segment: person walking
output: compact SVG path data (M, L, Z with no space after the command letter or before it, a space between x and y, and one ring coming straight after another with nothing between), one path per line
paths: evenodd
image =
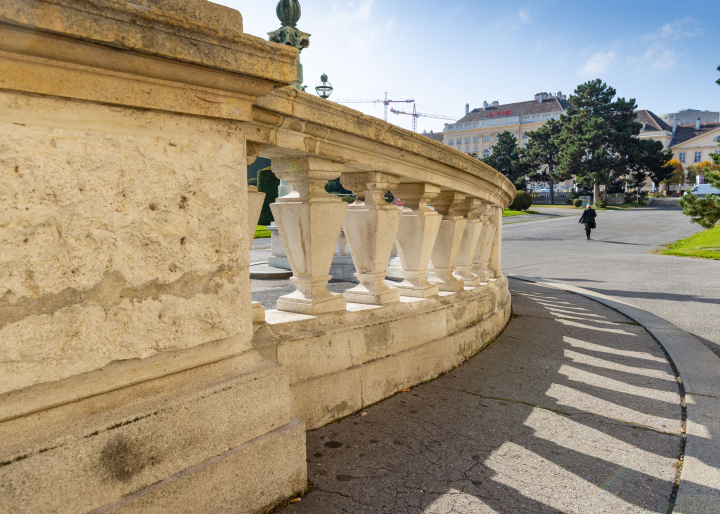
M596 224L595 220L596 216L596 212L589 203L588 204L579 221L579 223L584 223L587 237L587 240L590 240L591 230L592 229L596 228Z

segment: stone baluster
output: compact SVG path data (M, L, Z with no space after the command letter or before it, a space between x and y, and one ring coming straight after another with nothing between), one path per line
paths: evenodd
M359 285L348 290L344 294L347 301L380 305L401 300L399 290L384 283L387 272L387 267L402 214L401 210L395 205L385 202L383 195L398 184L400 178L384 173L372 171L359 173L344 173L341 178L342 186L356 194L355 202L348 206L344 226L344 231L349 243Z
M430 281L438 285L441 291L455 292L464 290L463 280L456 278L453 274L455 270L455 264L462 240L467 220L455 210L465 199L465 194L457 192L449 191L440 193L432 200L432 204L442 217L440 228L431 255L435 276Z
M503 209L496 206L493 214L490 219L491 223L493 224L494 230L489 258L488 269L490 270L491 280L500 278L502 273L501 268L502 235L502 217Z
M330 278L329 271L347 207L341 200L325 191L326 181L339 177L344 165L314 157L272 158L272 171L278 178L288 181L294 190L287 195L280 197L270 206L274 216L293 274L292 279L298 290L277 299L277 309L281 310L313 315L346 309L346 301L342 295L330 292L326 286Z
M477 211L481 224L481 228L478 243L476 247L475 254L473 259L472 272L480 277L482 281L486 283L490 277L490 273L487 267L487 262L484 260L487 247L491 234L493 226L489 219L494 211L494 207L487 203L483 203L482 209Z
M493 206L492 211L488 220L488 231L483 254L483 259L480 268L486 273L489 281L493 282L496 280L493 272L490 268L490 254L492 253L493 243L495 240L495 233L498 229L493 222L493 218L498 210L500 211L500 215L502 216L502 210Z
M248 238L247 255L249 256L257 225L265 197L265 193L259 192L255 186L248 186ZM263 306L257 301L252 301L252 319L253 323L262 322L265 320L265 311Z
M466 218L466 223L455 266L455 276L463 281L465 286L470 287L480 286L483 282L482 278L473 272L472 268L482 227L482 223L480 219L480 215L485 209L486 205L479 198L469 197L456 208L456 212Z
M438 286L429 282L426 277L428 273L428 266L442 218L439 214L428 206L427 202L440 193L440 187L425 183L408 183L401 184L391 191L398 198L404 201L405 205L403 209L399 227L396 238L396 244L405 280L396 286L400 291L401 296L421 297L425 298L437 295L439 291Z

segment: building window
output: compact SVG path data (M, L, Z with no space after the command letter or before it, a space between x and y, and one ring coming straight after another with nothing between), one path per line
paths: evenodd
M479 138L478 136L474 136L473 139L473 143L477 143L479 142Z
M478 146L476 143L474 146L474 151L477 152L478 150Z
M496 142L499 141L499 134L495 134L495 140Z
M461 145L462 142L460 138L457 138L456 140L456 144L459 145Z
M701 162L701 151L698 151L694 152L694 163L698 163Z
M679 161L684 164L686 161L686 153L684 152L680 152L678 156L679 157Z
M483 149L483 158L485 158L489 157L489 149L485 149L484 151Z
M483 142L490 142L490 136L488 135L484 135L483 138Z
M465 148L465 152L468 153L470 152L469 145L466 145Z
M454 140L452 139L450 139L448 144L451 146L455 145L454 144Z
M465 137L465 144L469 144L470 143L470 139L469 137Z
M717 136L713 138L713 142L720 142L720 136ZM714 152L717 153L719 152Z
M523 132L522 135L522 139L527 139L528 137L527 133L525 132Z

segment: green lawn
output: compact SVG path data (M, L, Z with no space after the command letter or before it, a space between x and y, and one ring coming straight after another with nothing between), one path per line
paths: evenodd
M608 207L604 209L596 207L593 207L597 210L623 210L633 208L642 207L646 205L643 203L629 202L624 204L618 205L608 205ZM563 208L583 210L585 207L575 207L572 205L550 205L538 204L534 207L557 208Z
M261 238L270 237L271 235L270 231L264 226L258 225L257 225L255 233L254 238Z
M532 210L523 211L519 211L507 209L505 209L503 213L503 217L515 216L529 214L540 214L540 212Z
M656 251L660 254L720 260L720 225L713 228L703 231L693 235L688 238L677 241L667 246L665 249Z

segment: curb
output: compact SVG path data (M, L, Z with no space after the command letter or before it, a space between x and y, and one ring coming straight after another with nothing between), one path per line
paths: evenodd
M511 278L563 290L589 298L605 305L634 320L649 332L664 349L679 375L685 391L686 417L686 439L683 464L674 508L667 512L701 514L720 514L720 359L694 337L666 320L618 299L585 289L556 282L545 282L539 279L517 275L506 275Z

